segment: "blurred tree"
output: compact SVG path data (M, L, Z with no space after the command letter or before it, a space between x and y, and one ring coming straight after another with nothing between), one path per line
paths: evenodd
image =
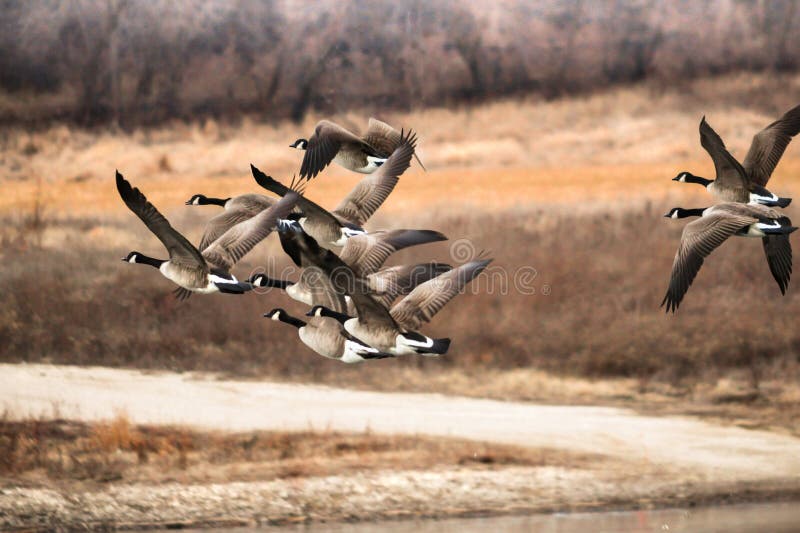
M28 92L35 97L0 99L0 120L35 120L66 116L85 124L112 123L126 128L173 118L189 119L209 115L230 117L255 110L267 119L301 119L311 110L338 112L354 108L376 110L427 105L448 105L534 91L549 97L649 79L668 83L738 70L796 71L800 66L800 17L796 0L610 0L606 2L504 0L500 2L467 4L453 0L399 2L395 0L61 0L38 1L0 0L0 90L15 93ZM56 98L41 98L42 93L51 93Z

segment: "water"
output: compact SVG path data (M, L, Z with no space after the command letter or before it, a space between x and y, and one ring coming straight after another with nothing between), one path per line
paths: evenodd
M489 531L508 533L527 533L531 532L550 533L612 533L691 532L714 533L792 533L800 531L800 502L785 503L749 504L690 509L670 509L615 512L563 513L544 515L516 516L438 520L415 520L373 523L317 524L305 526L288 526L263 529L285 533L365 533L378 531L382 533L475 533ZM241 533L260 531L253 528L239 528L234 531Z

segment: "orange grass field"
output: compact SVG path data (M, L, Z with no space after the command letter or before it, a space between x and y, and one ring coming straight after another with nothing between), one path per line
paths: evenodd
M414 168L404 174L395 192L382 207L382 214L428 209L442 209L446 211L466 207L489 211L543 204L596 204L644 197L655 198L676 196L677 186L671 183L672 169L666 164L651 165L640 164L601 167L525 168L473 168L432 170L427 172ZM0 212L8 214L30 211L38 194L49 214L88 216L106 215L119 216L126 215L115 188L112 167L107 180L57 180L40 185L34 182L7 183L0 199ZM169 211L181 205L194 193L202 193L208 196L227 197L242 193L261 191L247 172L237 176L174 176L160 173L138 176L133 172L122 172L144 191L155 204ZM332 209L361 177L332 169L321 178L315 180L307 187L307 197ZM688 197L696 196L702 202L701 189L683 185L681 189ZM686 168L702 168L704 162L685 163ZM800 173L800 160L790 166ZM288 183L290 179L275 175L277 179Z
M767 77L739 76L710 80L702 80L676 91L656 92L643 86L548 102L533 99L501 101L463 110L433 109L380 117L399 127L413 127L419 136L418 153L429 170L425 173L414 163L380 213L410 212L419 209L457 210L464 207L492 210L547 204L585 204L595 207L640 198L707 201L700 187L674 184L670 180L682 169L713 178L712 162L700 146L697 126L704 113L737 158L743 158L753 134L792 104L788 89L777 97ZM156 205L168 211L179 206L195 192L222 197L259 190L249 173L250 162L280 180L289 180L298 169L303 154L287 146L297 138L309 136L319 116L310 116L299 125L285 122L270 126L245 119L236 124L220 124L210 120L202 124L176 123L153 129L124 133L84 131L60 125L34 133L10 128L0 133L0 214L26 213L40 200L48 214L72 216L126 215L114 187L113 175L116 168L147 193ZM334 206L360 177L333 165L309 185L307 195L325 206ZM792 144L774 174L775 190L785 196L793 192L800 172L800 150ZM756 111L746 103L753 92L770 94L769 102L777 111ZM350 113L332 118L354 128L363 127L368 117ZM800 76L782 80L787 87L800 86Z

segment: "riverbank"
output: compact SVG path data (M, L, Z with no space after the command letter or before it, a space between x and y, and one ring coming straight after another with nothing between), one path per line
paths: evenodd
M622 408L505 402L432 394L384 393L266 382L225 380L206 374L145 373L131 370L45 365L0 365L0 401L7 425L32 424L26 431L17 430L15 457L35 463L30 470L11 464L0 485L0 529L41 528L133 529L173 527L256 526L302 522L356 521L590 510L651 508L800 498L800 439L781 433L722 425L689 416L643 415ZM1 444L9 447L15 431L4 431ZM56 447L35 446L49 438L57 439Z

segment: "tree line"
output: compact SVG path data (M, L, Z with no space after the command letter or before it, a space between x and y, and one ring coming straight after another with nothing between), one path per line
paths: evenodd
M564 0L559 2L510 0L470 4L456 0L146 0L0 0L0 120L5 122L67 120L89 125L111 123L124 127L205 116L228 117L254 113L266 120L301 119L310 110L334 112L350 109L405 109L424 106L453 106L512 95L536 93L547 98L647 80L672 86L698 77L737 71L797 71L800 30L797 2L790 0L604 0ZM24 108L14 104L22 100L35 103Z

